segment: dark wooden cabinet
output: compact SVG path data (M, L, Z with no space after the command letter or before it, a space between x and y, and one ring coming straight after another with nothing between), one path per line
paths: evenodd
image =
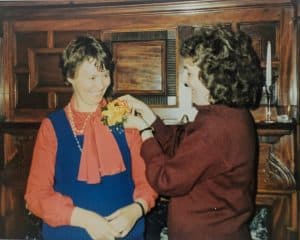
M270 212L269 228L271 240L291 240L300 239L299 204L300 167L299 162L299 95L298 74L299 76L297 37L299 38L299 23L297 23L297 2L292 0L272 0L262 1L258 0L238 1L154 1L100 0L52 1L30 2L24 1L0 3L0 53L1 57L0 68L0 119L5 122L0 123L0 166L2 173L16 159L22 165L17 165L17 169L23 168L24 161L29 163L37 127L46 114L65 105L71 96L71 89L64 85L59 68L59 58L62 50L71 39L78 35L89 34L105 41L112 50L121 49L124 45L131 47L130 43L139 44L138 49L153 47L163 51L154 58L165 63L155 73L160 74L158 91L151 89L131 89L132 93L138 93L138 97L152 105L163 118L180 119L183 114L189 114L190 107L179 83L183 68L178 51L181 42L190 34L197 32L198 26L222 23L235 30L240 29L248 33L252 38L252 42L264 69L267 42L270 41L272 46L272 72L274 88L272 106L272 114L275 121L277 114L277 105L286 106L291 110L289 115L294 118L294 122L266 124L262 122L265 118L265 98L262 99L261 106L253 114L257 123L260 142L260 152L257 177L258 186L256 202ZM7 201L12 201L1 192L0 217L4 217L11 207ZM146 42L153 42L154 46L143 44ZM121 86L117 91L126 92ZM135 75L143 79L140 73ZM23 181L27 181L25 172ZM116 58L121 56L115 53ZM136 56L133 51L132 56Z
M257 178L257 186L258 184L256 200L257 205L263 206L269 210L271 218L270 227L272 239L297 239L298 229L299 197L297 187L299 166L297 160L297 153L295 153L297 137L297 126L295 122L287 123L275 123L270 124L262 123L257 124L260 143L260 149Z

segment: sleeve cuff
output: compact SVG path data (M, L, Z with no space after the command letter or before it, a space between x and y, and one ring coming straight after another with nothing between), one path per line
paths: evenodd
M137 196L133 199L135 200L138 199L142 199L147 203L148 211L152 208L154 207L156 198L157 198L157 194L153 195L155 194L151 195L150 194L146 196L145 195L141 196Z

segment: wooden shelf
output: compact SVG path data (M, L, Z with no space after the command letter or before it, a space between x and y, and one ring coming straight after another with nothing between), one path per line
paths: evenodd
M40 122L0 122L0 131L1 133L5 133L14 132L20 130L31 130L38 129L40 125Z
M297 127L297 123L294 121L285 123L280 122L268 123L262 122L258 122L256 123L258 136L259 136L260 142L273 144L277 142L280 138L286 135L291 135L294 131L295 133Z
M271 123L261 122L256 122L256 125L258 130L264 130L268 129L275 130L294 130L296 127L296 123L293 119L293 121L284 123L285 122L275 122Z

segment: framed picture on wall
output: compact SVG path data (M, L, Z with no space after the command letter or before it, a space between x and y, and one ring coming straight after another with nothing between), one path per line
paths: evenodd
M112 53L115 65L114 76L114 92L117 96L124 94L131 94L135 96L153 107L176 107L178 103L178 90L176 66L176 39L177 33L175 28L170 30L139 31L121 32L102 32L101 36L101 40L105 42L110 49Z
M166 56L166 43L162 40L156 40L152 41L143 41L121 42L115 42L112 44L113 52L113 57L115 64L115 73L114 71L115 82L114 89L117 94L131 93L143 95L145 94L150 95L162 95L166 94Z

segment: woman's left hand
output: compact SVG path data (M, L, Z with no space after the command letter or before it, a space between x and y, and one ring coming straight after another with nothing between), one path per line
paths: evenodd
M118 230L121 236L121 237L125 237L130 231L136 222L142 215L140 208L138 205L133 203L125 207L119 209L110 215L106 217L106 220L111 224L113 228Z

